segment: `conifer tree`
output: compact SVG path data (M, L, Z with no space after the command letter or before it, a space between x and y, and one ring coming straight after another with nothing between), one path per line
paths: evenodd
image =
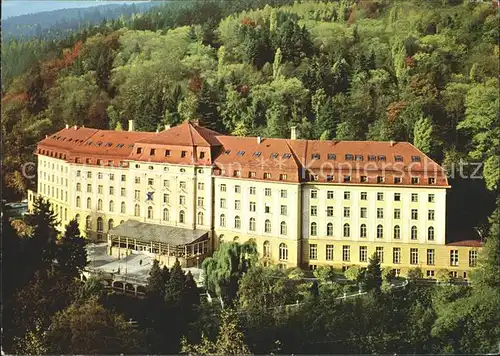
M373 291L379 294L382 283L382 276L379 259L377 255L373 254L369 260L369 264L365 272L364 279L364 289L367 291Z
M415 123L414 132L414 145L423 152L427 154L431 153L432 146L432 142L433 128L431 119L427 117L422 117Z
M178 307L182 306L182 301L184 293L185 283L186 277L181 267L180 263L177 258L170 272L170 276L165 288L165 302L170 306L174 307Z
M57 257L59 268L64 272L75 276L84 269L88 262L87 259L87 252L85 248L86 240L81 236L78 222L73 218L66 226L65 233L61 240L57 253Z
M35 201L33 207L33 213L26 216L27 224L31 226L33 230L28 245L27 258L34 270L41 268L45 269L51 266L56 255L56 241L58 234L56 227L58 224L57 216L52 207L49 201L39 196Z

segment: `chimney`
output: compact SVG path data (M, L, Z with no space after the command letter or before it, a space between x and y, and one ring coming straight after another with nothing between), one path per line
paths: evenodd
M170 124L165 124L165 131L169 129L170 129L171 125L170 127Z
M397 143L395 141L391 140L390 142L390 146L392 147Z
M65 127L67 129L69 129L69 124L66 124Z
M291 129L291 140L296 140L297 138L297 128L296 126L292 126Z
M134 131L134 120L128 120L128 129L129 133L130 131Z
M257 143L260 144L261 144L262 140L262 139L259 135L257 138Z

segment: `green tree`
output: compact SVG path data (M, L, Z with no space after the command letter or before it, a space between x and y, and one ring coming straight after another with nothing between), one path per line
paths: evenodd
M414 267L416 268L411 268L409 269L407 274L407 278L412 281L423 278L423 273L420 267Z
M466 118L458 124L457 129L470 133L472 137L472 144L470 148L469 155L472 159L481 160L486 163L483 172L486 184L489 189L494 190L498 185L500 174L500 164L498 158L500 143L500 126L498 123L498 108L500 104L498 93L498 83L496 79L490 79L485 83L478 84L471 87L468 92L466 98Z
M364 274L363 282L364 290L369 291L373 291L379 294L382 283L382 274L380 266L380 262L377 254L373 254L371 258L369 258L369 263L367 268Z
M30 265L35 270L41 268L47 269L51 266L56 255L56 243L58 232L56 228L59 222L50 202L41 197L37 197L33 204L33 213L26 216L26 221L28 225L32 227L32 233L28 245L28 253L27 257Z
M212 256L204 260L202 266L205 277L205 285L209 291L222 298L227 302L232 302L236 296L238 287L238 282L243 273L248 270L251 266L255 265L258 258L255 242L251 241L240 244L234 242L230 243L222 243Z
M415 123L414 130L414 134L413 141L415 146L419 149L426 154L430 154L432 150L433 140L433 127L431 119L427 117L422 117Z
M61 311L55 315L50 326L44 336L45 344L48 345L49 353L60 354L76 353L77 354L104 354L108 353L117 354L139 353L143 351L143 338L140 332L134 329L123 317L105 309L96 299L91 298L82 304L73 304L66 309Z
M156 302L160 301L163 302L165 295L166 285L170 278L168 268L161 269L159 266L159 261L155 259L151 268L148 279L146 289L146 293L147 297L152 299L153 303L155 300Z
M214 343L204 336L200 344L194 345L189 344L185 338L182 340L181 347L181 353L192 355L206 354L223 355L247 355L252 354L244 341L244 336L240 329L237 313L229 308L222 311L221 317L220 330Z
M170 271L170 276L166 284L165 291L165 296L164 298L167 305L177 307L182 307L183 298L185 285L186 277L181 267L180 263L177 258Z
M87 259L87 252L85 248L86 243L85 238L81 236L78 222L73 218L66 226L65 232L58 245L57 258L59 268L65 273L76 276L85 268L88 262Z

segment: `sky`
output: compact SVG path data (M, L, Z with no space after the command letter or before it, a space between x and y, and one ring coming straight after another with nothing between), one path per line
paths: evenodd
M24 0L1 0L1 9L2 13L1 18L4 19L11 17L40 12L58 10L68 8L78 8L95 6L115 3L120 4L138 2L140 1L122 1L118 0L114 1L96 1L98 0L90 1L80 0L66 1L62 1Z

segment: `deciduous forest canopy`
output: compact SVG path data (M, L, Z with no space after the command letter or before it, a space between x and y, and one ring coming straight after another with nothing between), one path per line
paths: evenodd
M76 282L78 272L85 264L84 242L75 224L68 225L61 243L55 245L55 216L47 202L39 201L20 237L5 218L2 222L2 261L4 270L15 271L3 279L5 309L3 345L7 352L27 353L154 353L227 354L260 353L496 353L500 334L498 315L499 201L495 201L500 175L498 108L499 9L496 2L448 0L374 1L206 0L168 3L145 13L117 18L57 37L43 33L31 39L7 39L2 46L2 190L6 199L21 198L35 183L20 174L24 163L36 161L33 154L37 141L69 124L118 130L133 118L138 129L151 131L189 119L199 119L202 124L228 134L288 137L291 125L297 126L301 138L321 139L410 141L449 170L452 188L448 195L448 239L477 230L488 240L471 286L420 286L411 282L406 288L389 288L394 278L374 260L366 271L354 268L346 273L347 279L363 283L369 294L344 301L336 299L345 292L330 269L320 269L317 283L304 282L301 270L285 271L261 265L251 245L227 244L204 264L210 294L227 304L222 314L218 303L207 304L199 295L190 274L185 275L177 264L170 271L153 265L145 299L140 300L104 293L98 281ZM471 175L479 163L481 179L460 178L459 162L470 162L461 171ZM94 334L95 329L106 335L106 345ZM304 304L298 309L284 307L299 300ZM139 324L137 329L127 322L131 317Z
M186 119L198 119L206 126L234 135L288 136L291 125L297 125L301 138L355 140L400 140L412 142L455 175L449 197L449 226L469 232L488 223L486 218L493 209L494 197L488 191L496 190L500 174L498 109L498 8L495 2L447 1L349 1L238 0L230 1L203 0L165 3L148 12L111 20L56 39L44 35L31 39L9 39L2 45L2 137L4 144L3 188L7 196L20 197L33 183L19 173L23 164L34 160L33 151L38 140L68 124L111 129L123 127L129 118L136 120L137 129L153 131L167 124L174 125ZM460 161L481 164L480 174L484 179L458 179ZM475 167L470 164L461 169L467 175L473 173ZM479 208L470 211L472 204Z

